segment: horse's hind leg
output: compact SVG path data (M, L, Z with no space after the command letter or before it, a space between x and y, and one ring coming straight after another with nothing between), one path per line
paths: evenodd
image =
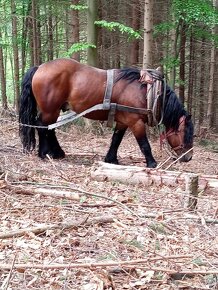
M144 122L142 120L138 120L138 122L137 122L131 127L130 128L134 135L136 139L141 151L145 157L147 165L147 167L151 168L155 168L157 165L157 163L154 158L152 154L150 145L146 135L146 131Z
M65 153L59 144L59 143L56 136L55 131L55 129L51 129L53 130L48 130L48 145L49 143L51 157L55 159L63 158L65 157Z
M48 155L52 158L56 159L65 157L65 153L64 152L60 146L57 139L55 134L55 130L48 130L44 124L45 123L41 121L41 115L40 115L37 121L37 126L39 126L39 128L37 128L38 131L39 141L38 156L43 159Z
M111 144L108 152L105 158L105 162L109 163L118 164L117 153L119 146L122 140L127 128L118 129L118 127L116 127L114 132L112 138Z

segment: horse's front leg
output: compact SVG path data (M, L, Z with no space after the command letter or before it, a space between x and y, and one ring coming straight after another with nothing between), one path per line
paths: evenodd
M116 125L112 138L111 144L108 152L106 156L104 161L108 163L118 164L117 153L119 146L122 140L127 128L120 128L117 126Z
M134 125L130 127L130 128L134 135L136 139L141 151L145 157L147 165L147 167L151 168L155 168L157 165L157 163L154 158L152 154L151 148L147 137L146 134L146 130L144 122L142 120L138 120Z

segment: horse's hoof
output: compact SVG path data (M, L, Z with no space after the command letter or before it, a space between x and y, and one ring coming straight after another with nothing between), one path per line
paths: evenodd
M50 151L46 152L39 152L38 155L41 159L49 158L49 157L53 159L63 159L65 157L65 153L62 149L62 151L56 152L55 153Z
M108 158L106 157L104 160L104 162L113 164L118 165L119 164L118 159L114 159Z
M157 162L155 161L151 161L153 162L149 162L147 165L148 168L156 168L157 166Z
M52 157L50 158L57 159L61 159L65 158L65 152L62 150L58 152L53 153L55 152L52 152L52 154L48 154Z
M47 158L47 154L43 153L38 153L38 157L42 159L43 159Z

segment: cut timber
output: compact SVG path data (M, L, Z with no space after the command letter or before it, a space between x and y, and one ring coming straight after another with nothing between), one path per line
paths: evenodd
M122 183L129 184L140 184L148 186L153 185L161 186L162 185L171 186L175 187L181 185L185 190L185 180L189 177L195 177L198 175L191 173L184 173L176 171L168 171L157 169L152 169L135 166L131 166L115 165L107 163L102 162L98 162L96 167L92 170L91 175L93 178L99 181L118 181Z
M198 175L193 173L174 171L155 169L145 168L137 166L129 166L117 165L101 162L97 162L94 166L91 172L92 178L99 181L116 181L127 184L142 184L147 186L154 185L158 186L163 185L175 187L181 186L184 190L187 189L187 183L189 179L194 180ZM199 177L198 182L195 179L195 183L198 183L198 190L206 189L206 187L211 188L218 188L218 175L213 175L209 176L203 175ZM190 181L190 186L192 183Z

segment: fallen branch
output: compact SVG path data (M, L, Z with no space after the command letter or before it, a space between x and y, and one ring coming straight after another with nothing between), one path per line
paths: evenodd
M13 186L14 187L10 187L14 192L15 190L16 194L21 194L30 195L39 194L43 196L49 196L57 198L62 198L72 200L80 200L81 196L79 193L62 190L59 190L51 188L33 187L31 186L27 188L28 187L24 187L18 186L17 187Z
M12 262L10 269L10 270L7 276L3 282L1 288L2 289L7 290L9 285L9 284L12 274L13 271L16 258L16 253L15 255Z
M21 236L26 234L30 232L35 234L39 234L43 233L48 230L59 229L63 229L61 230L72 228L77 228L81 226L87 226L100 223L100 224L105 223L109 223L113 222L113 218L109 216L101 217L100 217L89 219L84 219L78 222L65 223L61 223L57 224L47 225L36 227L31 227L23 229L16 230L3 233L0 233L0 239L4 239L9 238Z
M89 268L89 269L105 267L120 266L132 266L137 267L137 266L141 268L143 264L160 260L164 260L175 259L177 263L180 258L191 258L190 254L189 256L178 256L166 257L162 258L158 257L145 259L141 259L128 261L118 261L106 262L86 263L82 263L60 264L45 264L47 265L39 264L16 264L12 267L15 269L20 269L24 270L29 269L39 270L58 269L58 270L63 269L70 269ZM201 275L218 274L218 269L204 270L196 269L198 270L185 269L179 270L160 267L153 267L149 265L147 266L143 266L143 270L151 270L160 272L164 272L172 275L178 274ZM9 264L0 264L0 270L11 270L11 265Z
M87 263L79 263L61 264L57 263L51 264L44 265L46 264L30 264L32 263L26 264L16 264L15 263L14 268L19 268L28 269L32 268L37 269L62 269L69 268L67 269L78 268L87 268L104 267L132 265L142 264L151 262L160 261L174 260L177 261L180 259L193 259L192 255L173 255L171 256L167 256L163 257L157 256L159 257L153 257L145 259L139 259L124 261L109 261L105 262ZM0 269L11 269L11 265L7 264L0 264Z

